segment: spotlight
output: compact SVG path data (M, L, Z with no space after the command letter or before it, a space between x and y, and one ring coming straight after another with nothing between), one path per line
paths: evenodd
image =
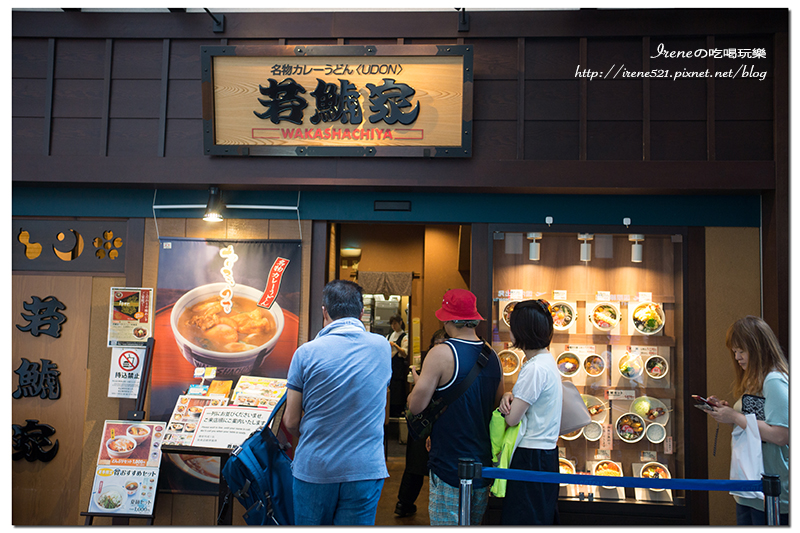
M211 186L209 189L209 197L206 210L202 220L209 222L219 222L223 220L221 212L222 205L221 192L218 187Z
M591 245L589 241L593 240L593 234L578 234L578 239L582 241L580 248L580 260L586 262L591 261Z
M633 243L631 251L631 261L634 263L641 263L643 256L643 246L639 242L644 240L644 235L640 234L629 234L629 241Z
M537 242L537 240L542 238L542 233L533 232L531 233L527 233L527 238L531 241L529 245L529 260L534 261L540 261L540 243Z

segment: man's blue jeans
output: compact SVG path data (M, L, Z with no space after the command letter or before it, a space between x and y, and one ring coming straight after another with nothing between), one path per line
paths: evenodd
M293 493L295 525L374 525L378 503L384 483L383 479L324 484L309 483L294 478L293 485Z

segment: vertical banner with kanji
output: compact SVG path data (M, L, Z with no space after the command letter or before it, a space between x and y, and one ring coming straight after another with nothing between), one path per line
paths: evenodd
M176 238L161 238L154 329L155 342L152 367L150 416L155 419L168 420L178 398L194 382L195 368L216 366L216 379L237 381L241 375L285 378L298 342L301 272L301 241L231 241ZM171 461L164 461L165 477L172 492L217 494L218 459L175 454L167 454Z

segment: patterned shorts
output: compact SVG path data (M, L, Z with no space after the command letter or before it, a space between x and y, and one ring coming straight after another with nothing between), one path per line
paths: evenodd
M435 526L458 526L460 488L449 485L431 471L429 477L429 509L430 525ZM480 525L487 506L491 485L479 489L473 485L471 499L470 525Z

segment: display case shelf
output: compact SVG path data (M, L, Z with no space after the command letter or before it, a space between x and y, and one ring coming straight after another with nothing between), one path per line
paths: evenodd
M563 301L573 307L574 315L566 330L555 330L549 348L557 364L560 354L571 353L580 361L579 369L569 378L583 394L600 399L606 407L606 414L592 419L603 424L603 433L599 439L588 440L583 434L558 440L559 455L572 463L577 472L591 473L595 461L609 459L618 463L626 476L637 477L643 463L653 461L663 464L673 477L683 477L685 465L683 362L683 302L680 297L683 281L682 245L672 241L669 235L647 235L648 250L642 263L630 263L630 243L626 234L603 236L594 240L595 254L589 262L579 261L579 243L574 234L543 234L541 260L531 261L519 243L525 234L504 233L502 239L495 233L492 256L493 344L496 348L506 348L511 339L507 308L515 300L543 298L551 302ZM632 410L632 401L643 396L661 401L669 416L658 421L645 421L645 428L655 424L665 428L663 439L642 437L636 443L622 440L614 430L617 419ZM561 491L577 512L588 513L603 500L614 501L615 508L639 509L643 500L661 499L645 491L632 488L612 491L594 490L594 502L574 500L575 493ZM663 327L652 335L638 334L630 314L643 298L662 305ZM623 376L618 369L624 357L641 358L642 366L651 357L658 356L665 360L668 369L660 379L648 375L643 369L634 377ZM587 315L597 302L607 302L618 309L618 323L609 331L600 331ZM585 366L586 359L596 353L607 365L600 374L589 374ZM685 504L684 491L676 491L670 502L657 502L670 512ZM517 377L517 373L506 377L506 390L512 390ZM551 249L545 254L545 242Z

